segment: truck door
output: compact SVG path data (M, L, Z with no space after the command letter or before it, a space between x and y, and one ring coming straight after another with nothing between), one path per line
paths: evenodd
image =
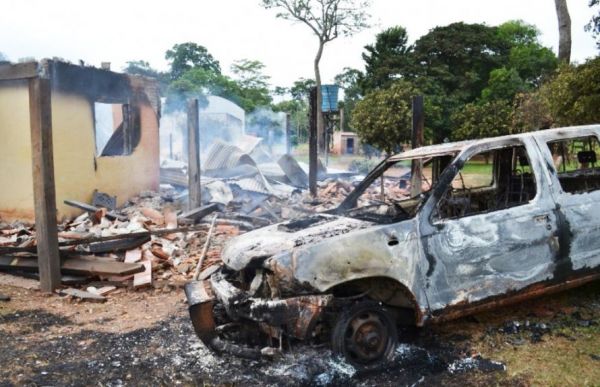
M555 278L561 278L572 275L574 271L587 271L600 268L600 208L598 204L600 200L600 164L597 158L600 151L600 145L597 134L593 132L583 133L579 131L566 131L553 138L549 136L539 138L538 143L546 158L546 163L551 171L555 184L556 199L557 205L556 211L559 218L559 234L561 241L560 255L555 270Z
M557 248L554 236L556 229L556 217L553 211L554 202L549 192L546 174L542 173L539 151L533 140L517 138L487 145L482 150L473 149L465 151L443 174L438 188L422 211L421 226L422 245L428 267L426 272L427 294L432 311L448 306L475 302L522 288L533 283L546 279L551 269Z

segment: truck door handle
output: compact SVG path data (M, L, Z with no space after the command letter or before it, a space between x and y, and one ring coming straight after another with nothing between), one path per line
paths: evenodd
M549 214L541 214L533 217L533 221L534 220L536 224L549 223L550 221L550 219Z

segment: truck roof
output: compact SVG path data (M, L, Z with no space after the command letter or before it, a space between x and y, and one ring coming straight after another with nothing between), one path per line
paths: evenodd
M391 156L387 161L394 162L402 160L439 156L459 153L468 146L476 144L483 144L491 142L507 140L526 137L542 137L546 138L553 137L559 138L572 135L574 132L581 131L582 136L587 135L590 130L600 130L600 125L587 125L567 127L556 128L523 133L472 140L445 143L420 147L413 149Z

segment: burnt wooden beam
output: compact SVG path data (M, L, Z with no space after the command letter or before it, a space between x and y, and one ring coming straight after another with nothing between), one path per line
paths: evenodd
M181 214L178 218L181 219L190 219L195 221L199 220L213 212L220 210L221 206L217 203L212 203L207 205L200 207L192 209Z
M27 79L36 78L38 75L38 62L26 62L28 63L6 64L0 64L0 81Z
M317 105L317 88L313 87L310 91L309 98L310 115L309 116L309 191L314 198L317 194L318 153L317 142L318 135L317 130L317 115L320 114L320 110Z
M77 208L81 209L90 213L94 213L100 210L102 208L85 203L73 200L63 200L64 204ZM105 215L107 219L112 220L125 221L129 219L125 216L119 215L109 210Z
M49 79L39 77L29 80L29 98L31 141L33 187L36 227L37 253L39 258L35 263L39 265L40 281L40 287L43 292L51 292L61 285L60 257L58 243L57 218L55 184L54 178L52 132L51 99L51 84Z
M291 115L290 113L286 113L286 153L287 155L291 155L292 142L291 141Z
M199 129L199 108L197 99L188 100L187 118L188 130L188 188L189 192L188 197L188 208L192 209L201 206L200 169L200 152Z
M144 271L144 266L137 263L127 263L91 257L85 257L81 256L64 259L61 266L64 273L73 274L114 276L121 276L135 274ZM0 256L0 269L7 270L38 271L38 259L31 257L14 257ZM40 280L42 280L41 275L40 271Z

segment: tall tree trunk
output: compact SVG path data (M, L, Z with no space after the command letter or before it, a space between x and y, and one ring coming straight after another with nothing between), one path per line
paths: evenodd
M571 49L571 21L567 5L567 0L555 0L555 3L558 20L559 34L559 52L558 57L561 62L570 63Z
M322 100L321 83L321 79L319 65L322 55L324 47L325 42L320 41L318 50L314 62L315 79L317 90L317 132L318 140L317 138L318 149L320 154L324 154L326 148L324 132L324 123L322 109Z

